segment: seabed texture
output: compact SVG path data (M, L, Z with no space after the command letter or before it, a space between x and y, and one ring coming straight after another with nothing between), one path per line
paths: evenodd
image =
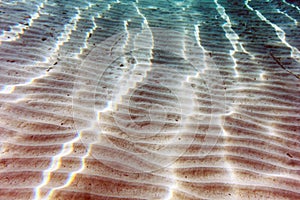
M57 200L136 199L182 200L195 199L245 200L249 199L300 200L300 2L291 0L121 0L1 0L0 5L0 200L38 200L42 199Z

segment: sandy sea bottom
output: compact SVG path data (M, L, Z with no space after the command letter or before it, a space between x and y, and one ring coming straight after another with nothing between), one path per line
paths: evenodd
M3 0L0 6L0 199L65 199L180 199L300 199L300 62L300 29L300 5L297 1L283 0L262 1L256 0L246 1L212 0L125 1L99 0L81 1L53 0L11 1Z

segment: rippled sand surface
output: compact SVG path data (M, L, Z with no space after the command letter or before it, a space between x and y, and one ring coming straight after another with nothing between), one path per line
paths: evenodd
M160 199L164 200L207 199L288 199L295 200L300 199L300 131L300 2L288 0L260 1L256 0L237 1L215 0L103 1L97 0L81 1L31 0L3 0L0 4L0 199L6 200L15 199L58 199L62 200L77 199Z

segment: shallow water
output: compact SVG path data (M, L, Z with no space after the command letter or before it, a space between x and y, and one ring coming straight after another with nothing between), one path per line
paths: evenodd
M300 81L300 33L299 29L300 15L300 3L286 0L261 1L189 0L148 1L144 0L129 1L68 1L64 0L12 1L5 0L0 3L0 190L0 199L192 199L300 199Z

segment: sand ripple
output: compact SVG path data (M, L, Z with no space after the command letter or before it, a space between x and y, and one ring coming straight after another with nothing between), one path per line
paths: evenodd
M0 7L0 151L0 199L189 199L300 199L300 129L299 38L300 5L291 1L226 1L222 0L200 1L115 1L39 1L3 1Z

